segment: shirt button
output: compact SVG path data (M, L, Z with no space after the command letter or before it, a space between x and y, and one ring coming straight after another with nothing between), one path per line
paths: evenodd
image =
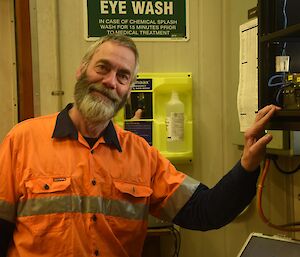
M48 184L45 184L44 187L45 190L49 190L49 188L50 188Z
M97 218L95 214L92 216L92 219L95 223L97 219Z
M92 185L96 186L94 185L96 185L96 180L92 180Z
M94 254L96 255L94 256L99 256L99 251L97 250L95 250Z

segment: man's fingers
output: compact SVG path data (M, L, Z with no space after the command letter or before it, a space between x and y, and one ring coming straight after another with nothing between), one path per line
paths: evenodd
M257 113L256 117L256 121L264 120L263 121L270 119L270 118L274 113L276 111L280 109L280 108L274 105L269 105L267 106L266 106Z
M265 134L265 135L261 137L258 139L253 138L249 138L249 139L245 141L245 149L250 149L251 147L254 151L255 148L265 148L268 143L272 140L272 135L269 134Z
M280 110L280 108L274 105L268 105L259 111L256 117L254 124L246 131L244 136L245 138L245 142L243 155L241 161L243 167L247 170L252 171L257 168L263 157L265 152L266 146L272 139L272 135L268 134L264 134L265 126L277 110Z
M263 135L263 131L266 125L269 121L276 111L280 110L280 107L278 107L274 105L268 105L259 111L256 117L255 122L251 129L250 133L253 135L259 136Z
M261 109L257 112L256 119L256 120L260 120L264 115L265 117L265 114L269 112L272 108L272 105L268 105L266 106L262 109Z
M265 134L259 138L254 137L250 137L245 140L245 143L244 148L246 151L257 152L257 151L259 152L260 150L265 148L266 146L272 139L273 138L272 135L268 134Z
M268 134L266 134L260 138L256 143L258 145L260 145L264 147L272 140L272 135Z

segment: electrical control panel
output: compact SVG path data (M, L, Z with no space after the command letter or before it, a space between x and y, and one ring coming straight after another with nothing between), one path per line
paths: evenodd
M300 73L296 73L292 74L288 74L285 83L282 89L282 105L285 110L300 110Z
M267 105L272 104L279 105L282 109L273 116L268 126L269 129L294 131L300 130L300 85L299 81L300 65L300 17L299 15L300 1L296 0L283 1L281 0L258 0L259 17L258 22L258 44L259 53L258 57L259 87L259 110Z

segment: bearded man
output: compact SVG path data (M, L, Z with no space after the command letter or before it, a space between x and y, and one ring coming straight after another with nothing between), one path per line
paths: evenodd
M142 138L113 124L112 118L125 103L137 75L139 59L137 50L133 41L126 36L115 34L100 39L88 50L76 72L77 81L74 94L74 104L68 104L66 108L58 113L27 120L16 125L5 138L0 149L0 256L15 257L75 257L94 256L117 257L140 257L147 231L147 219L149 213L159 218L189 229L202 230L217 229L229 223L249 204L256 192L256 183L259 172L259 165L263 158L266 145L272 138L268 135L261 137L265 125L278 108L274 106L267 106L258 113L255 124L245 133L245 146L242 157L232 169L211 189L179 171L153 147Z

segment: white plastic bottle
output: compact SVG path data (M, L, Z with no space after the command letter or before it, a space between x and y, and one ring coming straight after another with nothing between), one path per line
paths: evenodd
M176 91L172 91L171 99L167 102L166 107L166 128L167 140L166 138L167 151L172 152L179 152L184 151L184 106L183 102L179 99L178 94Z

